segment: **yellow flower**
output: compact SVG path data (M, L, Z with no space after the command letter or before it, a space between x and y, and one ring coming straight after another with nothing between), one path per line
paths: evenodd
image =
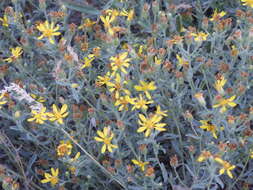
M126 96L122 96L117 99L116 100L114 105L117 106L119 106L118 110L120 111L124 110L122 109L128 110L128 104L133 104L135 99L129 97L131 96L128 95L124 95Z
M253 0L241 0L242 3L243 1L243 5L249 6L249 7L253 8Z
M223 175L225 171L229 177L232 178L233 178L233 176L231 172L231 170L235 169L236 166L235 165L231 165L229 162L225 161L220 158L216 157L217 158L213 159L224 167L220 169L219 172L220 176L222 173Z
M132 159L131 161L136 165L140 167L143 172L145 170L145 166L150 162L143 162L139 160Z
M84 63L81 68L82 69L87 67L91 67L91 63L95 58L93 54L90 54L86 57L84 57Z
M20 57L23 52L22 48L20 47L16 47L14 48L10 48L12 56L6 59L3 60L8 62L9 62L9 63L14 61Z
M232 45L231 48L231 55L233 56L237 56L239 52L237 48L235 47L237 46Z
M3 105L7 103L7 101L1 99L5 98L4 97L5 93L3 93L0 95L0 109L3 107L1 105Z
M105 16L100 16L101 21L104 23L105 30L106 29L109 33L111 35L115 34L114 33L113 28L112 30L111 24L115 19L115 17L111 16L107 16L103 17Z
M65 103L60 110L57 108L55 104L53 104L52 109L53 107L53 112L49 113L48 114L49 118L50 116L49 120L52 121L56 121L60 124L63 124L63 118L67 117L68 113L69 112L65 112L67 111L67 106Z
M155 63L156 65L160 65L162 63L162 59L158 59L156 55L155 57Z
M77 168L75 168L77 167L72 165L67 168L70 170L71 174L75 175L76 171Z
M250 151L250 158L252 158L253 160L253 151Z
M211 152L207 151L203 150L205 151L202 151L200 155L197 159L197 162L202 162L210 158L212 158L212 156Z
M211 132L213 136L213 137L217 139L216 130L217 132L217 127L214 125L209 122L211 121L205 120L200 120L200 121L202 125L199 127L202 129L206 129L206 130Z
M58 183L59 179L58 177L59 171L58 167L56 170L53 168L51 168L51 174L47 173L44 173L45 179L41 180L41 183L46 183L50 182L52 187L53 186L54 186Z
M40 111L32 110L31 112L33 115L33 117L28 119L28 120L26 121L31 122L35 120L35 122L39 124L43 124L45 120L46 121L48 119L47 116L48 113L45 113L46 109L46 107L42 107Z
M121 77L117 72L115 79L114 78L114 82L110 83L107 84L108 88L109 86L109 90L111 93L115 93L115 98L118 99L119 99L121 91L122 92L123 92L128 95L130 95L130 94L129 90L123 88L123 85L128 83L126 82L128 81L123 80L122 82Z
M100 85L99 86L105 85L109 86L107 85L112 85L110 86L114 85L110 82L111 78L111 73L109 72L107 72L105 76L100 76L96 77L98 78L96 82L96 84Z
M129 46L129 44L125 42L125 43L122 44L122 49L127 50L128 50Z
M159 116L165 116L163 117L169 116L165 113L167 113L167 110L163 111L162 112L161 108L159 104L156 108L156 110L155 114Z
M177 54L176 57L178 61L179 65L184 66L185 65L189 65L189 62L188 62L182 58Z
M158 123L162 120L162 116L156 115L155 114L149 118L146 118L143 114L139 114L139 118L138 122L141 127L138 128L137 132L140 133L145 131L145 137L151 136L150 135L153 129L160 131L166 131L166 129L164 128L166 125L166 123Z
M143 54L143 50L147 49L145 48L147 47L143 45L139 45L138 51L137 54L140 58ZM138 47L138 44L137 45Z
M35 101L42 103L46 101L46 99L40 96L38 96L34 94L30 94L30 95L34 100L35 98Z
M221 18L226 15L226 12L223 11L218 13L217 10L215 10L213 15L211 19L210 17L210 21L217 21Z
M104 127L103 132L99 130L98 129L97 133L99 137L94 137L94 139L98 142L102 142L104 143L101 149L101 153L105 153L106 149L110 152L112 152L113 147L114 148L118 148L118 146L117 145L113 145L111 142L114 136L114 133L111 132L109 127Z
M148 108L147 104L150 104L154 102L155 101L149 100L151 101L148 101L144 99L143 98L142 94L139 94L139 98L136 98L134 102L132 104L134 105L132 109L133 110L137 109L141 109L146 110Z
M127 21L129 21L133 20L134 15L134 11L132 8L129 12L125 10L121 11L120 14L122 16L126 16L127 17Z
M110 58L112 69L115 73L117 70L121 70L121 71L126 74L127 73L126 68L128 68L130 64L129 65L130 59L131 58L127 58L128 54L128 52L124 52L117 55L118 56L112 57Z
M235 95L227 99L223 98L221 98L219 99L217 104L213 105L213 108L221 107L220 112L223 113L226 111L228 106L231 107L235 107L237 104L234 102L233 101L236 97Z
M77 152L77 153L74 158L72 158L71 157L70 162L74 162L77 161L77 160L80 156L81 155L80 152Z
M84 23L77 28L80 29L84 29L86 27L87 28L91 27L95 24L97 23L94 21L92 21L88 18L87 17L84 21Z
M57 155L60 156L70 155L73 147L70 141L64 142L66 141L60 141L60 143L57 147Z
M110 16L107 16L103 17L105 16L100 16L101 21L104 23L104 26L106 29L111 28L111 23L113 22L114 18Z
M225 93L223 87L226 83L227 81L223 75L219 78L221 79L216 80L214 86L214 87L220 94L224 94Z
M198 32L200 33L191 33L192 37L193 36L195 41L200 42L208 40L207 39L208 34L207 34L203 32Z
M106 10L105 11L105 12L107 15L112 17L113 18L113 22L116 18L116 17L120 15L120 11L119 11L115 9L108 9Z
M8 27L9 26L8 22L8 18L6 14L4 14L3 18L0 18L0 22L1 21L3 26Z
M39 40L43 38L48 38L50 43L53 44L54 44L54 41L53 36L58 36L62 34L59 32L58 31L60 27L58 26L55 27L53 21L50 25L47 19L44 23L40 23L37 27L37 28L41 33L42 31L42 35L38 37Z
M134 15L134 11L135 10L131 9L128 14L127 21L129 21L133 20Z
M134 87L136 91L143 91L148 99L152 99L150 94L149 91L153 91L156 90L157 87L156 87L154 82L150 82L150 83L144 81L140 81L140 85L135 85Z
M76 152L78 153L73 157L75 158L71 158L69 162L70 162L70 166L68 168L71 172L74 176L75 175L77 167L76 169L76 166L74 162L76 162L80 156L81 155L80 152Z

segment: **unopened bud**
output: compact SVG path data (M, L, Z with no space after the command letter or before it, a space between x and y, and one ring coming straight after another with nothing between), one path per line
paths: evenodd
M20 111L16 111L14 114L15 119L16 118L19 118L21 116L21 112Z
M206 106L206 102L203 96L203 93L196 93L194 96L198 101L201 105Z
M76 88L80 86L79 85L78 83L72 83L71 86L72 88Z

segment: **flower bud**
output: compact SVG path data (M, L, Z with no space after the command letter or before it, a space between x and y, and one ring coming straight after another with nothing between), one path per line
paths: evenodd
M79 85L78 83L72 83L71 86L72 88L76 88L80 86Z
M198 101L201 105L206 106L206 102L203 96L203 93L196 93L194 96Z

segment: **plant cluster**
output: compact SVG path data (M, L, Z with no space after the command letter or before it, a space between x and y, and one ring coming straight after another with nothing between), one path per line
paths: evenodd
M253 0L214 0L180 3L167 0L114 0L102 1L56 0L50 1L12 0L0 2L0 77L1 81L0 96L0 117L1 121L0 140L0 180L4 190L59 189L109 189L149 190L168 189L196 190L209 189L241 189L248 190L253 188L252 172L253 156L253 74Z

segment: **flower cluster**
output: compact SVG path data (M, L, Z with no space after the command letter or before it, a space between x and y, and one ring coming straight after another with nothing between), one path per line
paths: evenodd
M107 2L96 0L85 2L79 0L49 1L11 0L13 1L1 1L0 12L0 87L0 114L1 122L0 141L4 158L0 167L0 177L3 187L9 189L104 189L110 181L110 189L225 189L250 189L252 172L250 168L253 157L252 135L253 109L252 88L253 90L252 73L253 1L249 0L200 1L194 6L187 1L179 3L175 1L138 1L116 0Z
M123 16L127 17L127 21L131 21L133 19L134 15L134 10L132 9L128 11L124 10L124 9L120 11L121 10L113 9L108 9L105 11L105 15L101 16L100 17L100 18L103 23L105 29L110 35L114 35L120 28L121 27L113 26L112 27L113 22L116 22L118 16Z
M39 124L43 124L44 122L44 121L48 120L54 122L56 122L60 124L64 124L63 119L64 118L68 116L67 108L67 104L65 104L59 109L54 103L52 106L52 112L46 112L46 107L42 107L41 110L37 111L38 110L33 110L31 111L32 117L33 118L29 118L27 121L31 122L34 121Z

